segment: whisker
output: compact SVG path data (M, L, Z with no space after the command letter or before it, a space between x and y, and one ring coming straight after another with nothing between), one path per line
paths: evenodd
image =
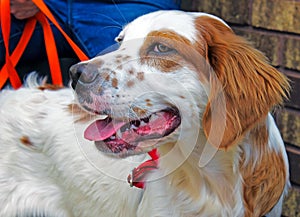
M114 4L119 13L122 17L124 20L127 25L128 23L128 22L125 17L122 13L118 6L115 2L114 0L111 1L114 3Z
M123 27L123 25L119 22L115 20L109 16L99 13L91 13L95 15L100 15L106 18L107 18L113 22L122 29Z
M119 26L115 26L111 25L112 26L106 26L101 29L104 30L102 29L112 28L117 28L122 30L123 29Z

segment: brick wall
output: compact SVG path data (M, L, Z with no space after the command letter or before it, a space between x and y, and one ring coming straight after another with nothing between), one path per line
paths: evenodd
M257 49L261 50L269 59L271 64L289 77L292 85L292 90L290 100L285 103L285 107L276 113L276 120L285 142L290 160L291 180L293 188L286 200L284 207L283 215L291 217L300 217L300 0L241 0L237 1L233 0L182 0L182 9L189 11L200 11L210 13L220 17L230 25L236 33L249 39Z

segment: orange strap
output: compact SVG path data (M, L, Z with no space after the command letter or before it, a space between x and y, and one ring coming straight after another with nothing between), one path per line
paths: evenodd
M0 2L1 20L0 20L2 31L3 38L5 49L5 64L1 70L0 73L0 89L4 85L7 80L8 79L9 79L13 87L13 88L17 88L21 86L21 81L15 69L9 53L9 45L10 25L11 18L10 15L10 4L9 0L1 0Z
M82 51L72 40L64 31L60 26L51 12L43 1L44 0L32 0L43 13L56 27L62 34L66 39L78 57L81 61L87 60L89 59Z
M89 59L81 50L63 30L58 23L48 8L42 0L33 0L33 1L41 11L35 15L35 16L29 19L26 24L19 42L14 50L10 56L9 51L9 41L11 20L10 11L10 0L0 0L0 22L2 30L3 38L5 49L5 56L6 54L5 64L0 71L0 90L8 78L13 88L18 89L22 84L22 83L15 69L16 65L24 51L31 37L36 25L36 22L39 21L42 26L44 34L45 45L49 63L51 74L53 84L59 85L63 85L61 70L55 42L52 30L50 25L48 19L56 26L66 39L78 57L81 61Z
M62 77L60 65L56 47L54 36L49 23L47 19L43 14L44 13L40 12L35 15L35 16L42 26L44 34L45 44L51 74L52 79L52 83L56 85L62 85Z

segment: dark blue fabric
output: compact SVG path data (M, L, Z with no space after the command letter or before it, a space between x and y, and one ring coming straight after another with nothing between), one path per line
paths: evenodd
M45 2L68 35L83 49L90 58L95 56L115 43L114 39L118 34L124 25L141 15L161 9L179 9L180 4L179 0L101 0L45 0ZM32 64L37 61L46 59L46 56L42 28L38 25L20 61L21 64ZM12 17L12 23L10 43L11 52L14 49L21 36L25 22ZM74 57L72 50L57 29L53 27L55 37L60 58L61 57ZM2 32L0 30L0 69L4 63L5 53L2 36Z

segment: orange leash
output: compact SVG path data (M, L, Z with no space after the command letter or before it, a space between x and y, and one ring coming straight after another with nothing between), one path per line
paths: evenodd
M42 12L38 12L35 16L42 26L44 34L45 44L51 74L52 82L53 84L62 86L63 84L62 79L62 75L56 46L54 36L49 23L47 19Z
M78 57L81 61L87 60L89 59L84 53L72 40L64 31L60 26L51 12L43 1L44 0L32 0L43 13L56 27L63 35L66 39Z
M1 25L3 38L5 49L5 53L6 57L5 60L5 64L1 70L0 73L0 89L4 85L7 80L8 78L13 88L17 88L21 86L21 81L15 69L9 53L9 45L10 25L11 20L10 13L10 4L9 0L1 0L0 5L1 17Z
M158 169L159 154L157 149L156 148L152 150L148 152L148 153L151 158L151 159L144 162L136 168L133 169L131 174L128 175L127 180L131 187L135 187L143 189L145 188L147 175L152 171Z
M40 10L34 17L28 19L19 42L14 50L10 56L9 49L9 41L11 21L10 8L10 0L0 0L0 22L2 30L3 38L5 49L5 54L6 56L4 65L0 71L0 89L3 87L7 80L9 80L13 88L16 89L20 87L22 83L15 69L15 67L23 53L31 37L36 25L37 20L41 24L44 34L45 45L53 84L58 85L63 85L61 69L58 56L55 41L52 30L50 25L48 19L56 26L66 39L78 57L82 61L89 59L84 53L72 40L63 30L58 23L46 5L42 0L32 0L37 6Z

